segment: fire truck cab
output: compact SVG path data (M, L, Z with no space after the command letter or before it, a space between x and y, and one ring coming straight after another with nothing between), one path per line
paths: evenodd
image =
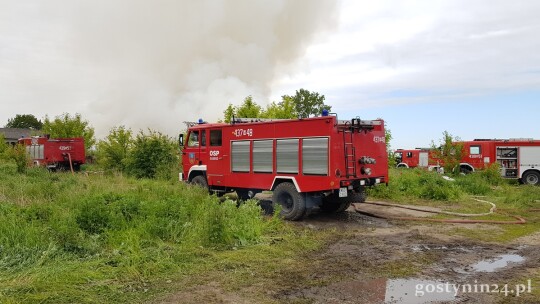
M179 180L199 185L218 195L235 191L241 200L248 199L263 191L273 191L272 202L281 206L281 215L287 220L299 220L317 207L324 211L335 212L343 211L353 202L361 202L365 200L365 187L388 182L388 164L385 141L384 122L380 120L361 120L357 118L346 121L339 121L334 115L301 119L273 120L249 119L235 119L230 123L188 123L187 137L179 136L182 149L182 170Z

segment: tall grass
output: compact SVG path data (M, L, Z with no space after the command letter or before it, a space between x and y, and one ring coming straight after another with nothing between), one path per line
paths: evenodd
M264 234L283 224L276 218L268 219L261 216L261 209L253 202L248 202L239 207L233 201L227 200L223 202L200 189L175 182L139 180L116 176L78 175L51 173L41 169L29 169L26 174L18 174L14 165L0 163L0 269L0 302L36 302L40 303L130 301L139 296L138 292L130 293L126 286L144 286L145 282L157 276L190 268L190 263L200 252L225 250L258 244L264 240Z
M390 169L390 181L387 187L383 186L375 187L370 189L370 195L379 198L401 201L408 201L412 199L441 200L454 201L461 199L463 191L456 183L443 179L437 172L430 172L419 169Z
M409 202L417 200L425 200L455 202L460 201L470 196L490 196L498 199L504 203L514 202L523 207L538 205L537 201L540 197L540 187L518 185L516 180L506 180L501 177L497 167L493 166L485 170L479 171L471 174L454 176L451 180L446 179L440 174L420 169L390 169L390 181L387 187L383 186L375 187L369 190L372 197L392 200Z

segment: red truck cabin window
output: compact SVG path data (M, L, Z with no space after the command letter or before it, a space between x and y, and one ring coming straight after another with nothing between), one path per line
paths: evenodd
M472 155L477 155L481 154L481 146L475 145L477 146L470 146L470 149L469 154Z

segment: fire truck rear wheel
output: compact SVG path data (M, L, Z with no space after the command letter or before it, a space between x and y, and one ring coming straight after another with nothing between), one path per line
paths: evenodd
M249 192L248 190L236 190L237 195L239 200L245 201L249 199L250 199Z
M535 171L527 171L523 176L522 180L524 184L535 185L540 185L540 173L539 173Z
M351 194L351 203L363 203L366 201L367 197L367 196L366 192L362 190L363 191L356 192L358 191L353 191Z
M335 195L336 194L332 194L323 198L323 201L320 207L321 211L328 213L339 213L343 212L350 206L351 202L350 198L348 197L341 198Z
M208 184L205 177L201 175L198 175L193 178L191 182L192 182L192 184L199 186L207 190L208 190Z
M275 187L273 192L273 196L272 200L274 205L278 204L281 206L281 210L280 214L284 219L293 221L301 219L304 215L306 210L306 206L305 201L303 196L298 192L293 184L288 182L284 182Z

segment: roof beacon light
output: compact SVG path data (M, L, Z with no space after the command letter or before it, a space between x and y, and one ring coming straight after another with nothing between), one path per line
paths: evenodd
M329 115L329 111L327 109L323 109L322 112L322 116L324 117Z
M202 118L199 118L198 122L199 124L203 124L204 122Z

